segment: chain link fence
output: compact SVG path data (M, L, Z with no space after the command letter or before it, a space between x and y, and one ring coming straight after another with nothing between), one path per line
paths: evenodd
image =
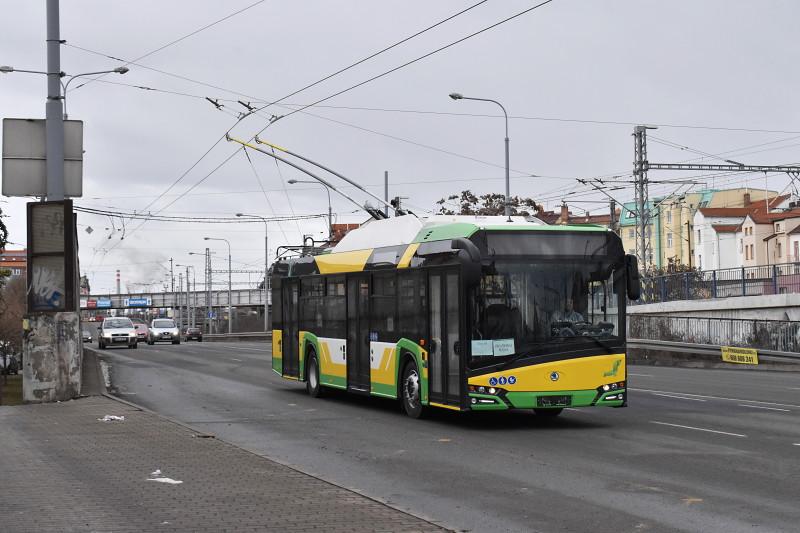
M800 353L800 322L796 321L739 319L696 317L679 317L660 315L646 315L634 314L628 316L628 335L629 339L653 340L724 346L734 346L776 351Z

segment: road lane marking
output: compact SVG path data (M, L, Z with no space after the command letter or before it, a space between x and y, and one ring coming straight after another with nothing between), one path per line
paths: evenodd
M730 401L755 403L769 405L800 408L800 405L751 400L749 399L733 398L705 395L701 395L689 393L646 389L632 388L628 388L628 390L634 391L655 393L678 394L694 397Z
M727 432L709 429L683 425L669 423L657 421L651 421L651 423L661 425L681 428L695 430L699 431L725 435L746 438L746 435Z
M641 374L628 372L627 374L628 376L647 377L653 377L653 375L649 374Z
M699 398L692 398L683 396L667 394L659 393L652 393L652 395L679 399L686 400L705 402L707 401L707 400Z
M743 404L738 404L739 406L752 408L769 410L787 412L791 412L791 410L787 409L770 407L764 406L751 405Z
M242 362L243 360L235 358L231 358L232 361Z
M226 348L230 349L243 350L249 351L266 352L269 350L265 349L261 349L253 348L241 347L227 346Z
M793 443L794 446L800 446L800 443Z

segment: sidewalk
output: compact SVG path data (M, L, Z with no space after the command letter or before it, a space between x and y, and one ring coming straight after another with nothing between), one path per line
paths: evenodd
M183 531L201 532L244 531L388 531L445 531L431 523L202 434L161 417L102 396L55 404L0 407L0 532L152 532ZM161 469L161 477L182 481L180 485L149 480L156 469ZM106 415L124 415L124 421L103 422L98 420Z

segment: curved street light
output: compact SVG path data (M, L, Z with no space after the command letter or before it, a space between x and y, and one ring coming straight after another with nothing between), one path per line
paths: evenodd
M330 188L323 183L315 181L309 180L303 180L291 179L286 182L292 184L302 183L303 184L315 184L320 185L324 187L327 193L328 199L328 207L329 229L329 242L332 241L332 212L331 203Z
M268 252L268 221L264 216L240 213L236 213L236 217L244 218L259 219L265 223L265 237L264 241L265 245L265 254L264 259L265 275L263 288L264 308L265 306L264 315L264 332L267 333L269 325L269 313L268 290L268 269L269 265Z
M69 75L63 72L64 71L57 73L60 78L68 77L69 78L65 84L62 80L61 84L63 91L62 99L64 103L63 119L68 120L67 109L67 100L66 102L67 89L70 83L77 78L87 76L113 73L126 74L130 69L124 66L110 70L82 73L75 75ZM11 66L0 66L0 73L11 73L15 72L48 75L51 73L41 71L18 69Z
M499 106L503 111L505 119L505 189L504 212L509 222L511 221L510 198L509 158L508 116L505 108L500 102L490 99L464 96L459 93L454 92L449 95L449 97L454 100L470 100L490 102Z

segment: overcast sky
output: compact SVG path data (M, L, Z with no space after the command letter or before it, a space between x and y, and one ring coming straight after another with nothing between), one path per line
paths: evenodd
M390 171L390 196L408 196L407 205L420 214L436 208L435 200L468 188L477 193L504 192L503 119L493 103L449 100L450 92L502 101L510 116L512 194L529 196L554 209L564 198L574 211L608 212L604 196L577 183L575 177L614 176L624 184L632 168L634 123L657 124L660 129L650 132L649 161L674 162L698 158L697 152L668 146L665 141L745 163L780 164L800 162L799 62L796 29L800 8L798 1L594 0L556 0L551 3L309 109L278 120L264 131L261 137L328 165L383 196L383 172ZM327 197L322 186L285 183L308 177L259 153L251 153L253 168L241 151L212 173L238 146L222 141L200 160L245 109L234 100L265 103L279 99L476 3L452 1L265 1L137 61L125 76L114 74L83 86L73 81L68 94L69 115L85 122L84 196L75 205L118 211L146 210L172 216L309 215L327 212ZM252 4L255 0L216 2L206 0L121 2L74 0L61 2L62 70L70 74L111 69L138 58ZM234 268L262 269L264 224L221 225L126 221L124 241L121 220L80 214L80 267L89 275L93 292L113 290L115 269L121 268L123 284L162 283L172 256L176 263L196 265L200 283L203 260L187 254L205 249L204 235L231 240ZM267 125L269 115L283 115L424 55L535 5L533 0L491 0L383 54L239 122L232 134L248 139ZM0 65L46 71L45 1L0 0ZM44 118L45 76L14 73L0 76L0 117ZM323 219L269 224L270 254L280 245L301 243L301 234L326 235ZM24 198L0 199L12 242L25 245ZM764 175L741 174L703 179L710 187L765 186ZM334 193L332 206L338 222L357 222L366 218L350 203ZM225 244L214 241L215 268L224 268ZM694 175L651 172L651 180L688 179ZM783 190L789 179L778 175L767 178L769 189ZM630 183L612 193L620 202L634 197ZM653 184L650 195L669 193L675 184ZM362 202L367 196L351 188L342 189ZM205 97L217 100L225 107L218 111Z

